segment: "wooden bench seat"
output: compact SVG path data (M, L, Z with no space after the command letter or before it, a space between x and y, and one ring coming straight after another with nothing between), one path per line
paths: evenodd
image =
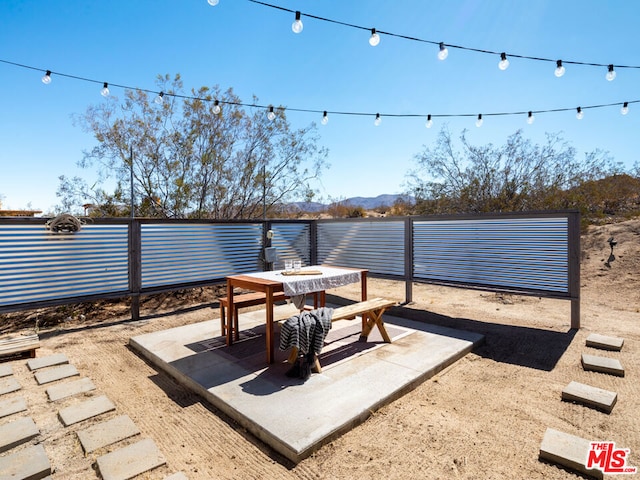
M39 338L37 334L31 335L0 338L0 356L14 355L16 354L28 352L31 358L35 358L36 354L36 349L40 348Z
M332 322L340 320L353 319L358 315L362 315L362 329L360 337L360 341L366 341L374 326L377 326L385 343L391 343L391 339L387 332L382 319L382 316L385 311L396 304L397 302L381 298L374 298L334 309L331 320ZM288 363L294 363L298 356L298 349L293 347L288 359ZM315 371L319 374L322 370L317 355L314 360Z
M251 293L234 294L233 298L234 306L234 325L231 327L233 332L235 332L235 340L239 340L238 313L239 309L259 305L266 304L266 294L263 292L249 292ZM219 298L220 309L221 335L226 335L226 330L228 326L226 311L229 306L229 301L227 296ZM274 292L273 296L274 302L286 300L288 297L282 292Z

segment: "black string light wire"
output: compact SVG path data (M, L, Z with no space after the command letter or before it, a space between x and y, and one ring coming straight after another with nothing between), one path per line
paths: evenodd
M380 35L383 35L439 46L438 57L441 61L448 57L448 48L463 50L495 56L500 56L501 60L498 67L502 70L507 68L509 64L507 57L535 61L556 63L555 75L559 77L563 76L565 72L565 64L595 67L604 67L608 69L606 76L607 80L611 81L616 78L616 73L612 64L605 64L592 62L569 60L558 60L549 58L523 55L452 44L415 37L344 22L303 12L296 11L283 7L258 0L246 0L252 3L290 13L295 13L297 19L299 15L317 20L347 27L371 32L371 36L369 42L374 46L380 42ZM615 68L620 69L640 69L640 65L620 65L616 64Z
M307 108L277 107L284 111L322 115L321 123L326 126L329 115L373 117L375 126L381 125L382 117L401 118L427 117L427 128L431 128L434 118L453 118L476 117L478 121L486 117L499 116L525 116L528 120L532 118L534 114L557 113L571 111L576 111L576 107L567 107L526 111L494 112L478 114L472 113L461 113L443 114L405 113L401 114L393 113L344 111L340 110L326 110ZM106 89L117 87L126 90L133 90L156 95L154 102L161 105L167 97L191 100L210 101L214 102L213 110L215 114L220 114L222 105L233 105L245 107L265 109L270 118L275 115L273 104L263 105L254 103L234 102L192 96L169 92L148 89L107 82L31 66L1 59L0 63L44 73L41 81L48 85L52 80L52 76L71 79L86 82L103 85L102 93ZM620 102L582 106L577 108L578 114L584 115L584 110L621 106L620 113L625 116L628 112L630 104L640 103L640 99Z

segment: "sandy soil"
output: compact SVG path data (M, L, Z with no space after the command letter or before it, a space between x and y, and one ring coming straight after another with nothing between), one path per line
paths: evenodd
M182 471L191 479L453 479L554 479L579 478L574 474L537 459L542 436L548 426L586 439L615 441L618 447L631 449L629 464L640 467L640 219L593 228L583 238L582 279L582 329L570 331L570 305L567 301L511 296L415 284L412 304L404 307L413 318L485 334L486 344L395 402L375 412L363 423L295 466L278 455L226 417L154 369L127 347L129 337L219 316L210 303L176 311L190 302L185 299L147 301L142 315L154 315L137 322L126 321L126 307L113 312L105 319L104 311L72 316L67 322L41 329L42 347L37 356L61 352L98 387L96 394L106 394L117 406L117 413L130 415L145 437L152 438L166 457L168 465L139 478L161 479L173 472ZM71 427L63 428L41 387L36 387L23 359L13 361L15 375L23 385L31 415L41 429L43 442L55 469L54 479L96 478L92 465L99 451L85 457ZM561 390L572 380L618 392L618 402L610 415L560 400ZM579 360L582 352L618 358L627 372L624 378L583 371ZM625 338L622 352L608 353L585 347L585 339L592 332ZM404 284L372 279L369 284L369 296L384 296L404 301ZM358 291L345 288L337 293L356 300ZM612 235L618 242L612 259L607 239ZM53 324L40 312L39 325ZM76 398L55 407L59 408L81 400Z

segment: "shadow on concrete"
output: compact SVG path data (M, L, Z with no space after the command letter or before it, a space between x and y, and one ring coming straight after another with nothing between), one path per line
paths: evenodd
M551 371L568 348L577 332L576 328L564 332L554 331L521 326L508 325L486 322L471 319L451 317L422 310L416 310L404 307L396 307L389 310L388 314L398 317L429 324L482 334L485 338L484 342L474 349L474 353L497 362L506 363L546 371Z

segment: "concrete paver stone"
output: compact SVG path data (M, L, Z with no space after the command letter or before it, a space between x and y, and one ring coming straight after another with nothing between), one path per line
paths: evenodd
M34 438L40 433L33 420L29 417L24 417L0 426L0 453L5 452Z
M66 378L79 375L79 373L75 366L70 364L65 364L65 365L49 367L49 368L37 371L36 371L34 375L38 384L41 385Z
M587 337L586 342L586 346L596 348L607 350L615 351L619 351L622 349L624 342L623 338L608 336L592 333Z
M12 375L13 373L12 365L8 364L0 364L0 378Z
M182 472L177 472L164 478L164 480L188 480L188 477Z
M145 439L97 458L97 465L103 480L128 480L140 474L166 464L166 460L152 439Z
M50 401L54 402L80 393L84 393L95 390L95 386L89 378L82 378L77 380L63 383L52 386L46 389L46 391Z
M90 453L98 449L141 433L129 416L122 415L96 425L81 431L76 432L83 448L86 453Z
M4 417L27 410L26 401L21 397L17 397L9 399L0 401L0 418Z
M14 453L0 457L0 478L6 479L40 480L51 474L51 465L42 444L38 444L24 449L19 450Z
M590 440L585 439L549 428L547 428L540 447L539 458L554 463L558 464L575 471L592 476L599 479L603 479L603 471L596 469L586 469L586 461L590 447Z
M10 377L0 378L0 395L2 395L16 391L21 389L21 386L17 380L12 376Z
M64 354L60 353L61 354L56 354L32 359L27 362L28 369L32 371L47 367L63 364L68 364L69 362L68 358Z
M617 400L617 393L577 382L571 381L562 392L562 400L575 402L609 413L611 412Z
M584 370L594 371L624 377L625 373L624 369L618 359L596 356L582 353L582 365Z
M115 410L115 405L105 396L99 396L75 405L60 410L58 414L63 424L67 426L77 423L110 411Z

